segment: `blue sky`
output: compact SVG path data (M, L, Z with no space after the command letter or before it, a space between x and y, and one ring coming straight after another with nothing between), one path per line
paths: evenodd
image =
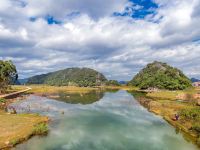
M200 57L200 28L199 30L200 22L200 0L194 0L121 0L60 0L55 3L55 0L1 0L0 5L0 58L5 60L10 59L16 64L20 78L26 78L34 75L71 67L89 67L97 70L105 74L108 79L129 80L141 69L147 64L155 60L166 62L173 66L180 68L190 77L200 78L200 67L199 63Z
M131 17L135 19L143 19L148 15L152 14L152 15L156 14L156 9L158 8L158 4L153 1L149 0L130 0L131 5L130 5L126 7L125 8L123 12L114 12L114 15L117 16L127 16Z

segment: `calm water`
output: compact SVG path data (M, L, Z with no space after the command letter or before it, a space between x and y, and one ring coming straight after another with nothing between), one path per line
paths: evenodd
M168 124L162 119L149 112L144 108L129 94L125 91L121 91L114 93L104 93L103 96L99 96L99 102L96 98L94 102L86 105L82 104L70 104L65 100L61 101L49 99L42 97L31 96L27 98L27 100L13 104L13 106L17 108L18 112L35 112L50 116L52 120L50 124L50 131L48 135L44 137L34 137L28 141L16 147L15 150L197 150L196 146L184 140L181 134L176 134L175 129Z

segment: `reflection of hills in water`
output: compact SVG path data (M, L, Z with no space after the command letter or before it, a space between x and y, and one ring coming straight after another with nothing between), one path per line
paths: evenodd
M61 91L55 95L49 96L51 98L61 101L72 104L79 104L77 103L86 104L90 104L95 102L99 100L104 96L104 93L105 92L97 90L99 91L94 91L86 93L66 93L68 92Z
M133 97L137 99L142 97L146 97L147 92L146 94L146 92L139 91L141 92L137 91L126 91L133 96Z
M48 96L50 98L54 99L68 103L73 104L91 104L98 101L102 98L103 98L105 92L115 93L120 90L116 89L98 89L100 90L96 90L86 93L71 93L63 91L59 91L57 94Z

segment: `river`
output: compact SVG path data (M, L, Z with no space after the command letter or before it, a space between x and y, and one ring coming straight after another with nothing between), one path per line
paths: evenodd
M28 96L26 100L20 101L12 104L17 110L18 113L38 113L42 115L46 115L50 117L51 121L49 124L49 135L41 137L36 136L25 142L17 146L14 150L197 150L198 148L193 144L185 140L181 134L177 133L173 127L160 117L148 112L145 108L141 106L133 96L125 91L121 90L117 92L93 93L86 98L88 102L83 102L86 95L79 94L79 96L69 95L67 96L62 94L57 100L32 95ZM70 99L76 99L71 102Z

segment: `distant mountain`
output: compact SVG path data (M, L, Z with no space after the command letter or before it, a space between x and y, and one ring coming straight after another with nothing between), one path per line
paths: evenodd
M87 87L85 86L95 86L103 84L105 84L107 81L106 77L101 73L100 73L95 70L88 68L66 68L68 69L60 70L58 71L45 74L34 76L28 79L27 84L43 84L61 86L66 86L70 85L81 86Z
M11 82L10 84L13 85L21 85L21 84L18 79L16 80Z
M28 80L28 78L24 78L26 79L18 79L18 82L21 84L26 84Z
M183 72L176 68L169 66L168 64L156 61L153 61L155 62L149 64L136 75L128 84L131 85L136 86L142 89L147 89L152 87L162 89L177 90L181 90L191 87L191 82L183 73Z
M121 84L124 85L128 83L128 81L118 81L120 85Z
M191 78L191 81L194 82L200 82L200 80L195 78Z

